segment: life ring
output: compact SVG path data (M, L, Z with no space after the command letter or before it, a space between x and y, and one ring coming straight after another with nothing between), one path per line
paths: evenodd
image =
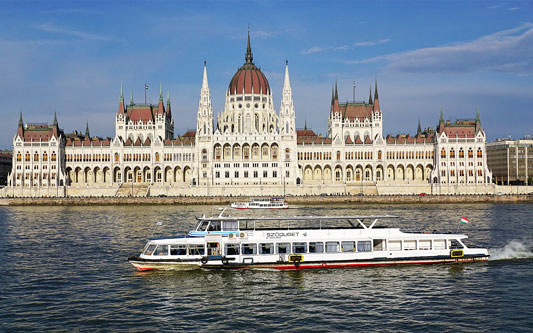
M223 265L227 265L229 262L228 258L224 257L222 259L222 263Z
M208 258L206 257L202 257L201 259L201 263L204 264L206 264L208 262Z

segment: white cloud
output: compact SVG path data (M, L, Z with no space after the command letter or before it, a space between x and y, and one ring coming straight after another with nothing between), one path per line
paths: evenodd
M330 48L325 48L317 46L315 46L308 49L304 50L303 49L300 53L305 55L315 53L322 52L329 49Z
M410 51L396 53L359 60L346 61L350 64L367 63L383 61L387 63L387 69L403 72L442 72L457 73L487 71L494 71L525 75L533 75L533 23L526 23L518 27L494 33L469 42L460 42L448 45L417 49Z
M52 25L54 24L43 24L35 25L34 28L41 31L63 35L75 36L82 39L93 40L97 40L108 41L113 39L109 37L97 35L75 30L59 27Z
M381 39L376 41L372 41L358 42L354 43L354 46L360 47L365 46L372 46L381 44L386 43L392 41L388 38L384 39Z

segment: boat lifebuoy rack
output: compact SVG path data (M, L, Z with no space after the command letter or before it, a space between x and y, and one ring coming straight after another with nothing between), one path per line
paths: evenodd
M205 256L201 258L201 263L205 265L206 263L207 265L208 260L209 260L207 256Z
M289 262L294 264L295 266L299 266L300 264L303 260L303 256L300 254L290 254L288 260Z
M227 265L229 263L229 259L228 258L224 256L225 257L222 257L221 261L223 265Z
M450 255L453 258L459 258L464 256L464 251L462 250L451 250Z

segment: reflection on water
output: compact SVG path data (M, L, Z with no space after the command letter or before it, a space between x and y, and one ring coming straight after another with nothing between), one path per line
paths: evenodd
M398 225L410 229L460 231L469 235L468 244L490 248L494 258L525 258L518 260L501 260L466 265L436 265L283 271L215 271L209 270L138 273L126 260L128 256L139 252L159 221L164 223L154 231L159 235L170 235L193 226L195 216L219 214L216 207L129 206L106 207L0 207L0 330L87 329L122 330L306 330L443 330L479 331L488 330L526 330L533 325L530 313L533 296L523 290L529 290L533 281L532 236L530 211L533 205L374 205L305 207L272 213L283 215L377 215L388 214L402 216L401 220L386 221L388 225ZM459 225L459 216L467 216L471 222L467 226ZM227 211L235 215L259 213Z

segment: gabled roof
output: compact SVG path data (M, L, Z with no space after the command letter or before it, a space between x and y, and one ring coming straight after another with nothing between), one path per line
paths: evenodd
M340 104L339 107L343 115L343 119L347 119L351 121L358 119L359 121L363 121L367 118L371 118L372 113L373 109L373 104L368 104L356 102L357 103L352 103Z
M348 136L345 141L345 144L353 144L353 142L350 137L351 136Z
M194 130L188 130L188 131L184 133L183 137L195 137L196 135L196 131Z

